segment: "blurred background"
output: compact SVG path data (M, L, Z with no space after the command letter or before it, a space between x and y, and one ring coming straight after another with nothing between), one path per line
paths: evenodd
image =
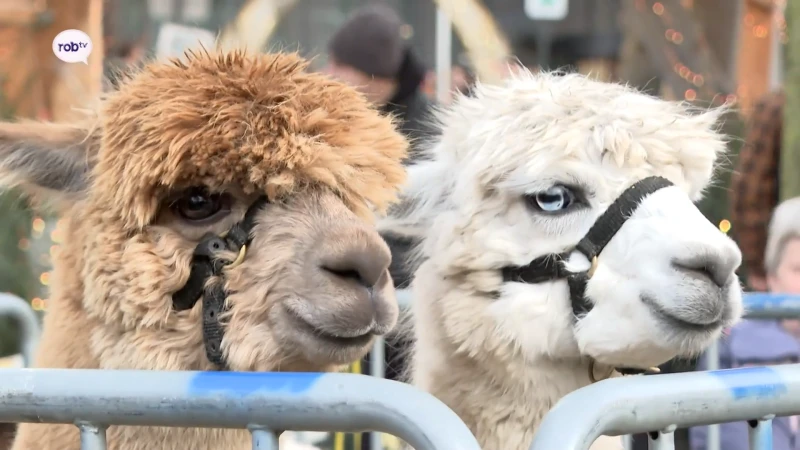
M800 127L782 127L782 122L800 117L800 32L791 34L792 23L800 28L800 0L785 0L113 0L0 0L0 117L4 120L34 119L70 121L79 109L93 106L102 92L115 88L119 72L153 58L177 57L199 42L206 46L241 47L263 51L297 51L312 59L312 68L352 82L374 82L366 95L380 105L403 103L406 124L419 122L413 110L433 102L448 103L454 90L467 93L475 79L496 84L520 65L530 70L555 69L581 72L605 81L623 81L656 96L706 106L728 104L733 106L721 127L730 137L729 152L715 182L700 206L709 219L738 240L752 240L741 276L750 289L763 290L761 265L767 220L778 200L800 195ZM14 192L0 195L0 291L11 292L29 300L34 311L46 311L51 257L59 251L60 231L57 219L33 214ZM75 28L91 35L94 49L88 64L65 64L52 55L52 41L60 31ZM0 316L0 358L19 353L16 324ZM772 155L753 157L771 170L746 178L754 163L741 166L737 157L751 144ZM407 58L388 58L396 46L414 54L413 66ZM383 13L360 14L373 3L383 4ZM761 209L749 212L754 194ZM425 131L408 124L407 135ZM732 173L742 173L742 181L732 183ZM737 194L746 199L737 207Z

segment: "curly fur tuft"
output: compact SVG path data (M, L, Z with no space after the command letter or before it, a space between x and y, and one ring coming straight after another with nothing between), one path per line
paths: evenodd
M377 115L361 95L322 75L307 72L307 62L295 54L272 54L252 56L236 51L219 54L204 52L191 53L186 60L174 60L169 64L151 63L125 81L117 91L109 94L102 109L103 148L114 150L101 152L94 172L96 200L114 209L125 224L141 228L152 221L156 212L156 202L168 189L199 181L213 187L235 184L243 186L246 192L266 191L274 201L312 186L323 186L334 191L362 218L371 219L373 210L383 212L396 198L396 187L405 180L405 172L400 162L405 156L408 144L394 132L394 124L388 119Z

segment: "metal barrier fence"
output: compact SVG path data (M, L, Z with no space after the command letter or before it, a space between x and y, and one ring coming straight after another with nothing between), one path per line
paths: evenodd
M377 357L371 369L375 377L351 374L120 371L45 369L7 369L0 372L0 422L20 422L73 423L81 429L81 449L105 449L105 430L108 425L142 425L187 427L247 428L251 433L253 449L277 449L277 439L272 430L323 431L376 431L396 435L418 450L480 450L476 440L455 413L437 399L406 384L383 379L383 358ZM773 417L800 413L800 365L732 369L606 380L572 393L562 399L544 419L530 450L586 450L600 434L616 435L649 432L650 449L674 449L673 432L679 427L711 425L716 423L749 420L751 450L771 450ZM748 293L744 300L748 318L800 318L800 297ZM39 334L38 320L26 302L16 297L0 293L0 314L13 314L22 325L25 362L29 365ZM711 369L718 367L718 349L713 345L706 354ZM410 291L397 292L402 310L410 307ZM708 450L719 450L719 434L715 445L709 432ZM382 352L382 342L375 345Z
M800 364L780 366L744 368L638 377L608 379L568 394L545 416L529 450L586 450L600 434L618 435L660 430L649 437L650 449L665 450L674 449L673 433L675 428L724 422L750 420L750 450L770 450L772 446L772 419L777 416L800 414Z
M329 373L196 372L56 369L0 369L0 422L73 423L80 427L81 450L106 449L106 426L111 425L235 428L248 429L252 435L252 449L277 450L277 438L272 430L357 431L375 430L396 435L418 450L480 450L477 441L456 414L436 398L409 385L364 375Z
M25 367L31 367L41 331L39 321L35 313L26 301L16 296L5 293L0 293L0 316L11 316L18 322L21 330L21 353Z

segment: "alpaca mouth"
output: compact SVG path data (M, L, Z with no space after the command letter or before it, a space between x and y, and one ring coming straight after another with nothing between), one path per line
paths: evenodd
M363 333L353 336L345 336L337 335L311 324L295 312L287 308L286 311L292 322L292 326L299 330L303 334L312 336L316 340L331 345L339 347L363 347L371 343L374 336L371 329Z
M653 314L662 322L671 328L694 332L707 332L714 331L724 326L729 314L729 308L726 307L720 310L714 317L707 320L691 320L683 317L679 317L668 311L650 296L642 296L641 299L644 304L648 306Z

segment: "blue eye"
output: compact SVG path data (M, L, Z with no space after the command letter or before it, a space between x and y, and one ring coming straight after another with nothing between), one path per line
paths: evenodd
M561 185L556 185L544 191L527 196L527 201L531 207L538 211L545 213L557 213L565 210L572 206L575 201L575 195L571 189Z

